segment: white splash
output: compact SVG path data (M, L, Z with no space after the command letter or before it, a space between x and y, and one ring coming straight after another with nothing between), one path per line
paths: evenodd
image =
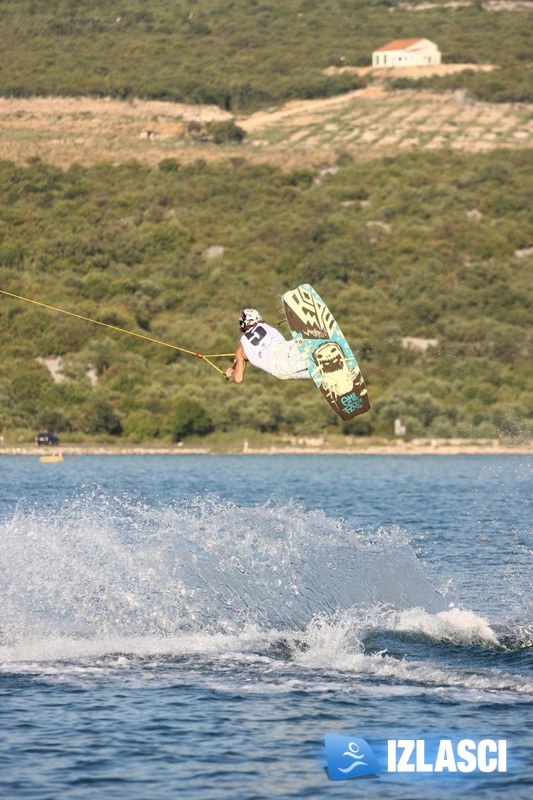
M306 512L296 506L243 508L211 498L202 498L183 506L152 507L94 493L81 497L57 513L19 509L11 521L0 526L0 593L3 603L0 625L0 644L65 636L77 638L166 637L198 632L236 634L251 624L266 630L303 630L317 614L335 614L339 609L384 604L400 609L416 606L432 611L445 609L444 600L433 590L410 546L399 533L381 532L370 537L316 511Z

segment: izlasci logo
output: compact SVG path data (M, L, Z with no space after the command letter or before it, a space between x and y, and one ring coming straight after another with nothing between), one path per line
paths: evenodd
M330 780L342 780L366 777L379 777L378 773L432 773L439 774L480 772L486 773L507 771L507 740L482 739L478 741L470 739L453 740L449 739L433 740L427 742L423 739L389 739L386 743L386 768L381 766L368 742L363 739L342 735L327 733L325 737L325 743L327 763L326 771ZM379 752L384 751L381 746Z
M381 772L381 767L367 742L363 739L328 733L325 737L326 756L328 765L327 772L329 779L334 781L373 776L377 777L376 773Z

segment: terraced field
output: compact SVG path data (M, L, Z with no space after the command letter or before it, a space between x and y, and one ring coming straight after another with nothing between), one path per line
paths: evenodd
M324 100L296 101L234 120L247 133L243 142L217 145L209 141L206 125L211 122L231 119L231 115L213 106L188 106L170 103L62 98L0 99L0 152L3 158L21 162L33 157L65 167L74 162L87 165L104 160L118 163L132 159L155 165L162 159L172 157L184 162L201 158L210 161L231 157L244 157L254 161L266 161L288 166L334 164L341 152L360 158L374 158L410 149L433 150L441 148L477 152L500 148L530 148L533 141L533 114L530 104L489 104L470 100L461 92L440 94L410 90L388 91L379 83L362 90Z

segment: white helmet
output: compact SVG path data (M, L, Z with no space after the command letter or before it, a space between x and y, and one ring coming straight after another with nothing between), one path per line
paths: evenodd
M247 308L242 310L239 318L239 326L240 330L244 332L249 328L258 323L264 321L260 313L257 309Z

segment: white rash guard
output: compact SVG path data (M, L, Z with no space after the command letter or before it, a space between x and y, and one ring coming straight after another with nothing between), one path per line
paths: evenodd
M307 379L311 377L304 362L301 357L294 341L287 341L277 329L261 321L244 333L240 341L247 359L252 365L265 371L282 380L293 379Z

